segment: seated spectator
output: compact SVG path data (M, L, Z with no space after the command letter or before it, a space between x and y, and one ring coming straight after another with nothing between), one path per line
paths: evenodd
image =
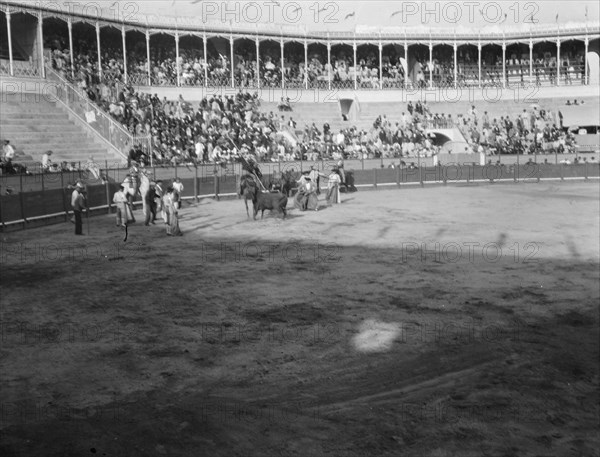
M289 98L285 99L283 98L285 97L281 97L281 100L278 106L279 111L292 111L292 109Z

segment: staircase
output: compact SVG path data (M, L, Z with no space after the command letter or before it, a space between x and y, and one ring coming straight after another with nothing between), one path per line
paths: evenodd
M44 98L30 94L19 94L11 95L1 94L2 102L0 108L0 139L9 140L16 152L15 162L25 165L35 170L34 165L39 164L44 153L49 150L53 151L51 158L52 162L59 163L63 161L72 162L86 162L92 155L96 161L101 163L106 160L113 161L121 159L116 154L83 126L71 120L66 112L54 102L49 101Z

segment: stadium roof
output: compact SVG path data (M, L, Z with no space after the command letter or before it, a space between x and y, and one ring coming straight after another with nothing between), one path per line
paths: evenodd
M386 1L297 2L264 0L255 2L203 0L158 0L134 2L125 1L99 0L93 2L22 0L0 1L0 6L13 8L21 6L58 12L63 16L78 16L89 21L116 22L139 28L221 31L226 33L284 37L307 37L313 40L326 38L346 40L356 37L387 38L429 38L433 41L480 38L490 40L530 36L535 37L554 35L595 35L599 33L600 24L597 20L600 13L599 3L591 1L573 3L573 8L564 8L564 2L544 0L530 3L484 2L479 10L476 2L408 2Z

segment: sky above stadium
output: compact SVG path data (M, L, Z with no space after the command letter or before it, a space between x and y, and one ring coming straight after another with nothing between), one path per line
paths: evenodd
M87 11L93 11L93 6L98 5L114 17L129 18L132 13L165 17L194 18L212 25L219 23L234 27L238 24L259 26L264 23L287 28L294 27L309 31L340 31L392 29L411 27L464 29L507 28L527 29L533 24L544 24L597 23L600 13L600 3L596 1L551 1L547 0L529 1L377 1L370 0L356 1L290 1L262 0L253 1L187 0L115 1L111 0L81 1L59 1L27 0L21 3L38 4L67 11L75 5L88 5Z

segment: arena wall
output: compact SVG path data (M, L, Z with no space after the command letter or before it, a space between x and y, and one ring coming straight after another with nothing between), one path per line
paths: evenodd
M537 183L548 180L562 181L573 179L598 180L600 176L600 163L585 163L573 165L527 164L505 166L493 165L475 165L469 160L468 164L454 163L441 166L418 168L348 169L349 184L359 191L392 188L401 189L406 186L443 185L465 185L481 183ZM23 229L51 223L67 222L72 214L70 207L70 190L65 187L66 183L79 179L86 181L86 176L76 174L33 175L19 178L19 187L9 194L0 195L0 223L3 231ZM179 176L184 186L183 199L196 200L203 198L236 198L240 170L232 174L226 173L221 169L214 175L207 169L181 167L179 171L159 168L154 170L156 179L169 180ZM124 169L107 170L110 181L103 184L97 180L88 182L86 186L89 207L94 214L112 213L112 196L128 170ZM7 177L2 177L2 188L7 189ZM298 163L285 163L284 167L298 167ZM270 175L264 173L263 180L268 183ZM243 214L243 206L240 201L240 214ZM138 195L137 204L142 205Z

